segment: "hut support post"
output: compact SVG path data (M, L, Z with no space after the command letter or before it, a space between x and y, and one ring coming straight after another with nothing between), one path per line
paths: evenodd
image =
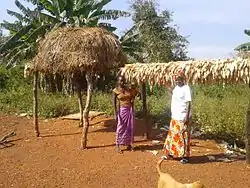
M150 137L150 129L148 121L148 114L147 103L146 88L146 84L144 83L143 82L142 87L141 93L143 105L143 116L146 127L146 138L149 139Z
M246 133L246 160L247 164L250 164L250 100L249 102L246 118L246 123L245 127L246 125L246 131L245 129Z
M38 138L40 134L39 130L38 119L38 73L36 70L34 73L33 88L33 122L35 130L36 135Z
M80 115L79 127L83 127L83 107L82 94L81 89L79 86L77 89L78 103L79 103Z
M89 121L88 116L89 116L90 106L92 97L93 85L93 76L92 72L86 72L87 89L87 96L84 112L83 119L84 123L82 135L82 149L86 149L87 145L87 137L89 125Z

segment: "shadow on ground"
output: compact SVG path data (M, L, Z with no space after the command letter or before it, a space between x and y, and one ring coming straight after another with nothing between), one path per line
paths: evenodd
M102 123L102 124L99 129L97 129L90 132L116 132L116 120L112 118L108 118L103 120L90 124L92 125L90 126L94 126L99 124ZM134 126L134 136L144 136L146 132L147 129L145 121L142 119L138 119L136 118ZM148 124L151 130L150 137L152 137L156 136L159 132L159 130L152 130L152 122L151 124L150 120Z

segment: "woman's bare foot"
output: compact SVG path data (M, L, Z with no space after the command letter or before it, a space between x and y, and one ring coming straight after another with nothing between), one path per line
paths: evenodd
M116 147L116 151L118 154L122 154L123 153L119 146Z

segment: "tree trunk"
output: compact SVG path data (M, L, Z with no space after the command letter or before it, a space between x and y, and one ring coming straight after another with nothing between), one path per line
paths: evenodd
M40 73L40 77L39 86L42 92L45 93L46 91L46 84L45 75L41 75Z
M70 76L71 75L66 75L63 79L63 86L64 90L63 88L64 92L63 90L64 94L66 94L68 96L74 95L73 94L73 82Z
M37 100L38 96L37 97L38 89L38 73L36 70L34 73L33 91L33 122L35 130L36 135L38 138L40 134L39 130L38 121L38 98Z
M80 118L79 127L83 127L83 105L82 96L81 89L79 86L77 89L78 101L80 112Z
M91 101L93 88L93 76L92 72L86 72L87 89L87 97L85 106L83 119L84 123L84 125L82 135L82 149L86 149L87 145L87 137L89 125L89 119L88 119L90 108Z
M62 92L63 78L60 74L56 74L55 77L55 81L57 92Z
M56 86L56 82L55 75L51 74L49 76L49 80L50 84L49 82L50 86L50 92L52 93L56 93L57 89Z
M148 121L148 115L147 104L146 89L146 85L144 82L142 85L141 95L143 104L143 116L146 127L146 138L149 139L150 137L150 130L151 132L150 127Z
M250 164L250 101L249 104L246 117L246 130L245 128L246 134L246 160L247 164Z

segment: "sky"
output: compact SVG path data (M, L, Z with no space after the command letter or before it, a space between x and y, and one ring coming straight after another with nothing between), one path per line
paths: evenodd
M235 55L234 48L239 44L250 41L250 37L244 34L244 29L250 29L250 0L205 0L201 1L197 0L158 0L159 7L159 11L168 9L167 10L173 12L173 23L177 24L179 33L184 36L188 36L188 40L190 43L188 46L188 55L196 59L206 59L229 58L233 57ZM13 21L13 18L6 14L6 9L17 10L14 3L14 0L0 0L0 23L4 20ZM118 28L117 32L120 34L132 26L132 22L130 18L120 18L120 19L110 22ZM128 0L114 0L105 8L110 9L118 9L128 11L129 9L129 4ZM21 0L19 1L23 2L25 1Z

